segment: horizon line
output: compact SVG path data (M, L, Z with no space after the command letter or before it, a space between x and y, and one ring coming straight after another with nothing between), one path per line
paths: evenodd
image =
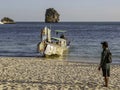
M58 21L58 23L61 22L120 22L120 20L62 20ZM13 20L16 22L46 22L43 20Z

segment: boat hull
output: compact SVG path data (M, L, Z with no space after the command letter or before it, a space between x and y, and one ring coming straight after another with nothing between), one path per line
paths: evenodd
M65 51L68 50L68 46L65 46L63 47L59 45L51 43L46 43L48 42L44 43L42 42L40 43L39 43L38 47L38 51L41 52L43 53L41 54L45 54L43 55L48 57L49 56L62 56Z

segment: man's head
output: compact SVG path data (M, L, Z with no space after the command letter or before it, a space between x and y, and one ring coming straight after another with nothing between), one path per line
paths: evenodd
M101 42L102 46L103 49L108 48L108 44L105 40L104 42Z

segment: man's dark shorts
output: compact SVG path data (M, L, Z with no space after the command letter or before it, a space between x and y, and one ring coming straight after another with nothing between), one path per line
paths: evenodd
M103 77L110 77L110 68L108 69L102 69L103 75Z

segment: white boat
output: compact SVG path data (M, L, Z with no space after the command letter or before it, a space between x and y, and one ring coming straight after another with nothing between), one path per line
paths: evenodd
M47 27L45 27L45 28L41 30L41 42L39 42L37 48L38 46L37 50L45 56L49 56L53 55L62 56L65 51L68 50L70 42L68 42L66 38L65 38L63 34L62 35L61 37L51 37L51 30ZM56 30L54 31L58 34L60 33L64 33L67 31L60 30Z
M0 22L0 24L5 24L2 22Z

